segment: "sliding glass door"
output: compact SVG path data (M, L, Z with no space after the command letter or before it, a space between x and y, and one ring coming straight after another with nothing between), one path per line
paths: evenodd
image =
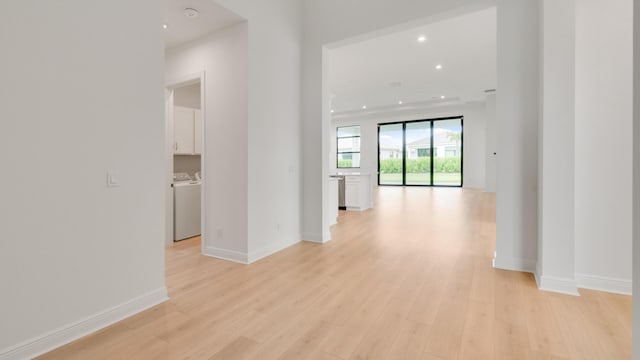
M379 185L441 186L462 186L462 177L463 121L462 117L451 118L380 124L378 126L378 162L379 170L378 181Z
M403 124L392 124L388 125L379 125L379 135L379 185L403 185L404 181L403 176Z
M405 180L405 185L431 185L431 121L421 121L417 122L406 123L405 128L405 171L406 175Z
M437 153L433 162L434 174L433 181L434 185L449 186L462 186L462 119L458 118L433 122L433 148Z

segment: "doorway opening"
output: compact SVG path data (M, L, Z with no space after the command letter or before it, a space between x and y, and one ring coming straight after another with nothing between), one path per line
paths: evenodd
M204 130L205 126L204 87L204 73L187 76L178 82L168 85L166 89L166 110L167 188L167 231L166 243L170 244L174 242L200 237L204 240L204 193L205 169L203 165L205 143Z
M417 187L406 193L419 193L422 186L426 192L458 193L455 189L464 188L494 192L495 165L496 131L495 111L497 80L497 12L495 7L487 7L451 17L425 20L424 25L414 22L369 34L360 35L324 46L325 91L323 95L324 133L328 156L326 197L323 202L324 226L331 227L341 198L350 199L348 186L341 195L340 186L334 185L335 177L357 176L370 179L370 189L358 188L358 195L370 195L372 208L387 206L384 198L376 195L399 192L393 186Z

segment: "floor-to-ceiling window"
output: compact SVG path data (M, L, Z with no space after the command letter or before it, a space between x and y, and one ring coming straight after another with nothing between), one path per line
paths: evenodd
M449 186L462 186L463 144L463 118L459 117L378 124L378 185Z

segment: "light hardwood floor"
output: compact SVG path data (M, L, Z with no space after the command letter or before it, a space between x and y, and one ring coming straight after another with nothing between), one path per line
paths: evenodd
M581 290L581 298L538 291L531 274L495 270L491 266L495 234L495 200L493 194L461 189L387 187L376 190L376 208L365 212L341 212L339 224L332 228L333 240L325 245L302 243L248 266L200 256L199 238L178 243L167 248L167 285L172 300L43 356L44 359L423 359L631 359L631 297Z

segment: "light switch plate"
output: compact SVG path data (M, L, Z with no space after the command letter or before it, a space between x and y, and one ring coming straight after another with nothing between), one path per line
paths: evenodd
M120 186L120 178L118 172L112 171L108 171L107 174L107 187L116 187Z

